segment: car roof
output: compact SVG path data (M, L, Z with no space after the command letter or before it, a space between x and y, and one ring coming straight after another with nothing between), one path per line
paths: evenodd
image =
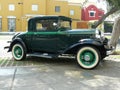
M55 19L57 20L60 19L68 21L71 21L72 19L68 17L64 16L58 16L54 15L52 16L36 16L29 19L31 20L42 19L42 20Z

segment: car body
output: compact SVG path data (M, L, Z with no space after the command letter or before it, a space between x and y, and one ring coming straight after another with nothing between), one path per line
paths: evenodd
M72 19L68 17L62 16L42 16L38 17L35 17L31 18L28 22L28 31L26 32L16 34L12 39L12 40L9 47L9 52L12 51L12 54L15 60L21 60L25 59L26 55L33 56L43 57L48 58L58 58L61 56L72 56L76 57L78 63L82 68L87 69L92 69L96 67L102 59L106 57L108 49L106 47L107 43L107 39L102 36L100 31L93 29L71 29Z

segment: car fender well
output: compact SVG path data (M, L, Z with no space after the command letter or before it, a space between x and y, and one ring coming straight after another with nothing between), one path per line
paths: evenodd
M96 40L92 39L83 39L78 42L79 43L74 44L68 48L64 51L64 54L76 54L78 50L84 46L89 46L94 47L98 49L103 56L103 54L106 55L106 51L103 44L100 42Z
M14 44L19 43L24 47L26 48L26 46L22 39L18 38L17 38L13 40L10 45L8 52L10 52L11 51Z

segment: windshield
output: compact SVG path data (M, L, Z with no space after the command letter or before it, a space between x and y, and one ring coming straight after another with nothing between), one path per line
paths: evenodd
M58 23L58 28L65 28L63 29L67 30L71 29L71 22L69 21L59 20Z

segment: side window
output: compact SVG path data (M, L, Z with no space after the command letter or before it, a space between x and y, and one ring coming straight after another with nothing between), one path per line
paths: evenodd
M42 24L40 23L36 23L36 29L37 31L42 30Z
M40 20L36 22L36 31L47 30L47 25L45 21L46 20Z
M60 22L59 20L59 28L61 28L65 30L71 29L71 25L69 21L65 21L61 20Z
M55 20L40 20L36 22L36 31L42 31L40 30L44 31L42 30L48 30L46 31L51 30L56 30L56 27L57 25Z

